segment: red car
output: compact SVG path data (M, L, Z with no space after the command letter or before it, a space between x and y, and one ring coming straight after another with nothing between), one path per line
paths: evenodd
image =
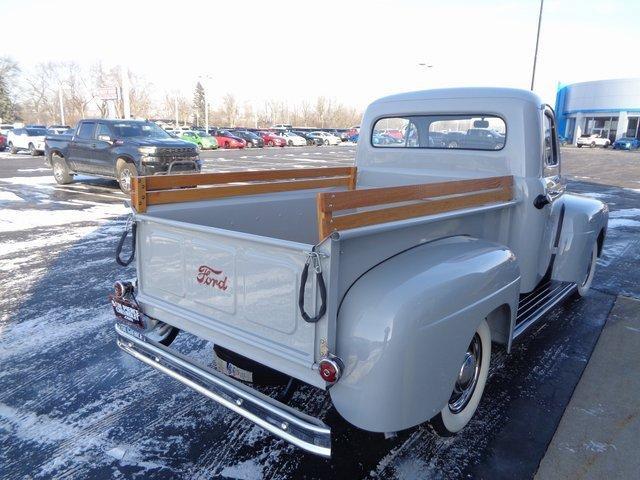
M256 132L258 134L263 138L265 145L270 146L277 146L284 147L287 143L285 139L276 135L275 133L271 132L264 131Z
M227 149L234 148L242 149L246 147L246 141L234 135L230 131L214 129L209 131L216 139L219 147Z
M6 147L6 136L0 134L0 151L4 151Z

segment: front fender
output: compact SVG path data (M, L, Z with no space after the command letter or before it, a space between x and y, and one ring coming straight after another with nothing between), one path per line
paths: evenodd
M430 419L446 404L468 345L479 324L489 313L506 304L511 313L509 321L513 322L517 309L520 275L515 255L505 246L469 237L452 237L421 245L388 259L359 278L346 295L338 313L336 354L345 362L343 378L329 390L332 400L339 413L350 423L369 431L386 432L409 428Z
M564 209L564 213L555 261L553 266L552 279L575 283L581 282L585 278L591 253L594 243L598 241L598 237L602 234L602 243L606 234L608 219L608 206L599 200L579 195L563 194L559 202L554 202L554 208Z

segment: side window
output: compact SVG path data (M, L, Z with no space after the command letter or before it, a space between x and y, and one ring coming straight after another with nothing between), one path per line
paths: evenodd
M95 128L96 124L93 122L84 122L86 123L82 123L79 129L78 133L78 137L84 139L93 139L93 135Z
M111 131L108 125L100 123L99 122L98 127L96 133L96 138L99 138L101 135L112 136Z
M553 118L549 112L545 112L543 122L544 130L544 134L543 155L545 164L552 166L557 165L558 159L555 125Z
M472 114L468 115L437 115L415 115L404 117L381 118L375 123L372 133L371 142L374 147L402 147L432 149L498 150L504 148L506 142L507 128L503 119L493 115Z

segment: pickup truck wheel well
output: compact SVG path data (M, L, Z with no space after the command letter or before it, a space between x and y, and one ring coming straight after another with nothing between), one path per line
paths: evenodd
M602 254L605 236L605 232L602 228L597 238L598 250L598 256L599 258Z
M504 345L508 345L511 326L511 307L507 304L503 304L492 311L487 315L486 319L490 329L492 342Z

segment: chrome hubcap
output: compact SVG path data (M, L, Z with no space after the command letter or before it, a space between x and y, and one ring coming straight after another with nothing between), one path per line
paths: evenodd
M58 161L55 163L54 164L53 169L54 177L58 179L60 179L62 176L62 168Z
M458 413L466 407L472 396L478 381L482 359L482 347L479 335L476 333L470 344L466 353L459 371L453 391L448 403L449 408L452 413Z
M130 181L131 174L129 170L125 168L122 172L120 182L123 188L124 189L128 191L130 190L130 186L131 180Z

